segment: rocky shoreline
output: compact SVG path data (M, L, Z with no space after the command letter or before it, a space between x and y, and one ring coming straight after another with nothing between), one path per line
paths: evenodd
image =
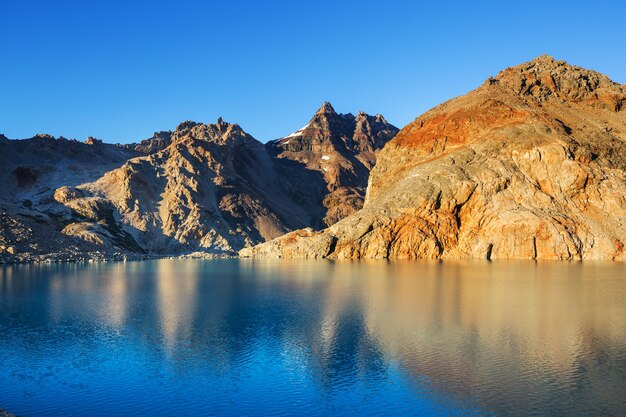
M0 265L31 264L73 263L115 262L137 261L163 259L219 259L234 258L235 256L220 254L214 254L199 252L184 254L147 255L143 254L120 254L108 255L100 253L89 253L71 255L65 254L22 255L16 255L8 256L0 255Z

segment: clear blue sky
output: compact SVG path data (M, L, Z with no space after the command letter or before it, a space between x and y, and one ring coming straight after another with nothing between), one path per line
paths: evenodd
M218 116L237 123L262 142L285 135L303 126L323 101L330 100L337 111L380 113L399 128L438 103L471 90L502 69L546 53L604 73L619 82L626 83L626 35L624 31L625 1L619 1L429 2L405 1L205 1L57 1L0 0L0 132L12 138L23 138L44 132L83 140L90 135L112 142L127 142L149 137L154 131L172 129L185 119L214 123Z

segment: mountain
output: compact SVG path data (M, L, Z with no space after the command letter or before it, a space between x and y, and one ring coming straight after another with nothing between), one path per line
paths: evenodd
M59 256L65 259L75 259L82 256L90 258L111 257L116 251L107 250L98 244L69 236L61 232L72 216L71 212L55 203L53 195L59 184L75 186L87 181L95 180L107 172L120 166L128 159L142 155L138 152L115 145L106 144L101 141L90 137L84 142L41 134L29 139L11 140L0 134L0 179L3 185L0 189L0 260L23 259L35 260L41 258L53 259Z
M124 148L136 151L145 154L151 154L162 150L168 147L171 143L172 135L172 131L162 131L158 132L155 132L152 137L141 141L138 143L134 143L122 145Z
M55 193L55 199L86 219L77 223L66 233L84 235L86 229L101 224L113 235L108 244L134 251L162 254L172 254L206 251L216 254L229 254L244 247L282 235L287 231L310 224L307 214L283 195L279 179L274 173L272 162L263 145L236 125L224 122L220 119L216 124L202 124L188 121L180 124L170 136L170 146L149 155L132 159L120 167L107 173L96 181L72 188L68 187L59 188Z
M235 255L238 250L275 238L293 230L308 227L320 228L330 219L342 217L361 207L369 173L375 161L376 152L398 131L380 116L338 114L326 102L304 129L284 139L263 145L235 124L226 123L220 118L216 124L205 124L188 121L182 123L173 131L156 132L151 138L127 145L111 145L94 138L81 142L44 135L25 140L10 140L0 135L0 178L6 185L0 192L0 262L57 259L106 259L133 256L189 255L199 252L205 255Z
M323 231L300 230L253 248L241 251L240 256L344 258L453 258L583 259L626 260L626 86L614 82L604 75L559 61L546 55L529 62L504 70L467 95L453 99L430 110L405 127L378 155L378 161L372 172L363 209Z
M303 128L287 136L267 143L266 146L271 155L275 157L277 168L288 190L290 198L298 202L308 210L314 218L313 227L320 227L330 225L355 212L362 207L370 171L375 164L377 151L396 135L399 129L387 122L382 115L371 116L361 111L355 116L351 114L338 114L329 102L325 102Z

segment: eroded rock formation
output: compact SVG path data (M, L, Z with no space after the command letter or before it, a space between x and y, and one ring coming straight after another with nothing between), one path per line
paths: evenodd
M378 161L371 175L364 208L324 231L301 230L241 252L241 256L335 258L457 258L584 259L625 260L626 218L626 88L603 75L544 56L532 61L503 71L472 92L437 106L406 126L378 155Z
M181 123L172 134L170 146L150 155L131 159L118 169L109 172L96 181L68 190L61 188L56 191L55 199L83 217L114 231L112 245L159 254L177 253L204 250L217 254L228 254L244 247L279 236L290 230L307 225L309 221L307 214L283 195L279 179L274 175L271 158L267 155L262 144L243 131L238 125L226 123L220 119L217 124ZM65 228L64 233L86 236L91 232L77 225L72 228Z
M398 129L386 121L382 115L371 116L361 111L357 115L337 113L329 102L325 102L318 110L305 127L283 138L268 142L266 146L271 154L277 157L277 165L291 198L307 207L314 219L311 226L316 227L331 225L362 208L369 174L376 162L376 153L397 134Z
M84 143L43 134L26 140L10 140L0 135L0 177L7 185L0 190L0 262L54 259L98 259L127 256L198 255L234 255L242 248L272 239L292 230L310 226L321 228L325 219L342 217L354 211L362 205L367 177L375 160L375 153L397 130L381 117L339 115L326 103L310 122L304 133L290 135L299 146L295 148L284 140L265 146L237 126L220 120L215 124L204 124L188 121L181 123L174 131L158 132L148 139L130 145L110 145L90 136ZM317 156L324 164L307 163Z

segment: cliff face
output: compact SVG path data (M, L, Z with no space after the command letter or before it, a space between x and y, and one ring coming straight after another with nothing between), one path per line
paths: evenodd
M451 100L429 111L404 128L379 154L377 163L371 174L364 208L322 232L301 230L240 253L244 256L359 258L443 258L602 259L626 260L626 87L615 83L603 75L543 56L528 63L505 70L465 96Z
M96 181L73 188L60 188L55 193L55 199L87 219L64 228L64 234L87 236L85 228L102 225L114 235L108 244L134 251L144 251L152 253L185 253L199 250L217 254L228 254L240 249L279 236L290 230L308 225L309 219L307 214L285 197L269 157L262 144L243 131L238 125L226 123L220 120L217 124L208 125L185 121L171 134L170 145L150 155L129 160L121 167L107 173Z
M276 157L276 165L291 198L300 203L313 217L312 227L321 227L330 225L362 208L369 174L376 161L376 153L397 134L398 129L386 121L382 115L371 116L361 111L357 116L350 114L337 114L330 103L325 101L305 127L283 138L268 142L266 146L271 155Z

